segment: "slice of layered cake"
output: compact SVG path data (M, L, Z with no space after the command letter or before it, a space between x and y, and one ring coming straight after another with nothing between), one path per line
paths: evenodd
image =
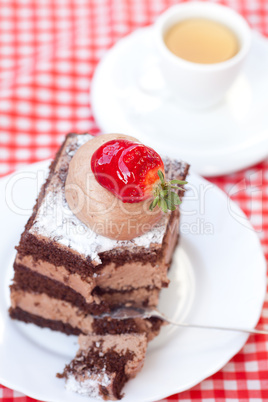
M119 306L156 307L161 288L167 287L169 282L167 274L178 239L179 211L177 207L183 194L183 189L176 186L186 180L189 164L168 159L161 159L155 151L142 145L136 139L122 135L103 135L95 138L88 134L69 134L51 165L48 177L41 190L32 214L21 237L14 266L15 275L11 289L11 300L10 317L69 334L95 336L113 336L116 344L117 334L146 335L146 341L150 340L159 333L162 323L158 318L143 319L139 318L120 320L96 317Z

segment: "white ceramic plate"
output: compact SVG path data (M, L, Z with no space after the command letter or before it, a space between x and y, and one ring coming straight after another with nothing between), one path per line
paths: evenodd
M266 289L266 265L258 238L243 214L235 204L229 203L226 195L216 187L192 173L189 177L190 188L182 205L181 238L180 246L176 251L171 271L171 287L164 290L161 298L160 309L174 320L186 320L193 323L227 326L254 327L259 319ZM43 401L64 402L73 402L84 401L84 397L64 391L64 381L56 378L55 374L62 371L65 364L71 360L77 349L76 338L9 319L7 311L9 306L9 286L12 275L12 265L14 257L14 247L18 242L26 220L37 194L41 183L36 180L43 177L48 165L48 161L28 166L22 171L0 181L0 194L4 194L6 187L8 203L12 194L13 212L2 198L0 202L1 220L0 245L1 268L0 287L0 383ZM155 401L177 392L186 390L217 371L234 355L239 351L247 339L247 335L240 333L171 327L163 328L159 337L152 342L149 347L144 368L135 379L129 382L124 389L126 402ZM22 207L26 213L19 215L19 208L22 213Z
M268 96L268 40L254 31L252 49L243 70L222 102L215 107L204 110L196 110L184 108L166 86L159 68L159 61L154 49L153 36L153 27L138 30L118 42L105 56L97 68L93 80L91 92L91 101L94 115L98 124L104 133L119 132L135 136L158 151L173 157L179 156L191 164L194 171L202 175L211 176L226 174L247 167L260 161L268 156L268 116L267 112Z

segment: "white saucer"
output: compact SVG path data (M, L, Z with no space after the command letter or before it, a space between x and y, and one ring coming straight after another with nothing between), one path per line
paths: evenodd
M195 171L202 175L211 176L226 174L247 167L260 161L268 156L268 44L268 40L253 31L253 43L251 52L241 73L223 101L215 107L204 110L187 109L174 97L166 87L158 65L159 61L154 50L153 37L153 27L148 27L136 31L118 42L106 55L97 67L92 83L91 100L94 115L98 124L103 132L118 132L135 136L143 142L154 147L159 152L175 157L179 157L190 163Z
M187 192L181 209L182 213L180 247L176 250L171 270L171 286L163 291L159 308L172 319L202 324L252 328L257 324L261 311L266 291L266 264L258 238L242 212L233 202L229 203L227 197L220 189L198 176L191 173L188 179L192 189ZM1 270L0 277L0 383L24 393L36 399L48 402L85 402L84 397L65 391L64 381L55 378L56 372L62 372L64 365L72 359L77 349L77 338L37 327L33 325L11 320L8 315L8 309L10 304L9 285L13 274L14 246L18 244L20 236L38 192L37 180L48 167L49 161L27 166L22 172L26 172L26 179L21 172L13 190L12 197L17 213L11 211L6 204L4 197L0 199L1 218L0 247ZM175 393L188 389L220 369L241 349L247 339L247 334L241 333L173 327L169 326L162 329L160 334L149 346L144 367L137 377L126 385L124 402L147 402L159 400ZM0 194L4 194L10 176L0 180ZM29 212L18 214L19 207ZM95 401L89 397L86 401Z

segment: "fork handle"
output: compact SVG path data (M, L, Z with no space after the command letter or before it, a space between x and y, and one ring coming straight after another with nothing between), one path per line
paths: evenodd
M213 326L197 324L193 324L176 322L170 320L164 317L163 318L164 320L169 323L176 326L193 328L202 329L222 330L226 331L245 332L243 333L257 334L268 335L268 330L250 329L234 327L229 327Z

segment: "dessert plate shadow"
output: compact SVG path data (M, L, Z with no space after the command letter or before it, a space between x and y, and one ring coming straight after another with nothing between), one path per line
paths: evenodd
M167 86L159 68L159 60L154 47L154 27L140 29L120 40L104 57L95 71L90 94L93 113L98 124L104 133L114 132L123 133L136 137L159 152L175 158L179 155L182 159L187 161L197 173L206 176L214 176L231 173L259 162L268 156L268 116L267 112L268 74L268 40L256 32L253 32L252 48L241 73L221 103L203 110L185 108Z
M170 272L171 286L162 292L159 309L172 319L207 325L254 327L257 323L261 312L266 290L266 264L257 235L240 209L218 188L195 174L190 174L188 180L190 184L181 208L182 213L180 246L176 250ZM12 275L14 248L17 244L49 165L48 161L28 166L13 175L0 180L0 194L7 194L0 201L2 228L0 235L1 276L0 281L0 383L24 393L36 399L48 402L72 402L85 401L84 397L65 391L63 381L55 377L73 357L77 349L77 338L12 320L8 317L9 299L9 286ZM161 330L161 334L149 346L144 367L137 377L126 384L124 402L146 402L155 401L190 388L220 369L239 351L246 341L248 336L242 333L184 328L167 326Z

